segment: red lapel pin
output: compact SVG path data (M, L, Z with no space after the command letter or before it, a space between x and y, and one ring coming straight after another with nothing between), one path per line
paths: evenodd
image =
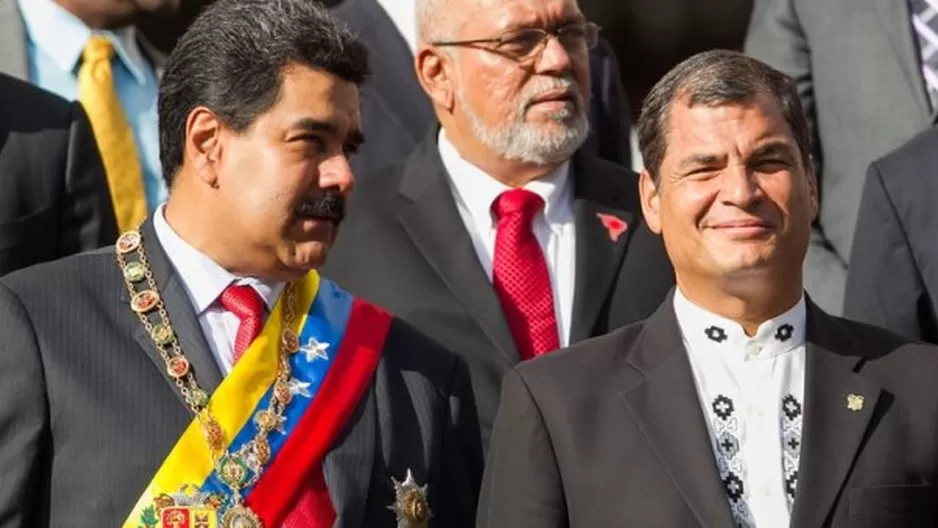
M603 213L597 213L596 215L602 223L605 228L607 229L610 240L616 242L622 234L626 232L628 228L628 224L620 218L614 215Z

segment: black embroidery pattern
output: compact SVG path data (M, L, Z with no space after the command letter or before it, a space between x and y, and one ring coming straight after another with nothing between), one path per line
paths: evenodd
M733 401L729 398L723 395L719 395L712 403L713 410L716 415L723 420L727 420L734 413L735 409Z
M704 330L704 332L708 338L712 341L719 343L726 341L728 337L724 329L716 326L711 326Z
M794 329L792 325L787 323L778 327L774 337L777 341L783 342L788 341L792 337Z
M739 422L735 412L736 406L733 400L725 395L720 394L710 403L714 416L712 420L714 435L716 442L715 453L719 475L724 487L731 509L737 527L748 528L756 526L754 520L745 498L746 485L743 479L744 471L744 466L740 451L740 444L739 440L740 428Z
M782 421L783 472L785 481L785 489L789 507L790 509L794 501L798 478L798 470L802 440L803 405L794 395L788 394L783 398L782 407L783 414Z

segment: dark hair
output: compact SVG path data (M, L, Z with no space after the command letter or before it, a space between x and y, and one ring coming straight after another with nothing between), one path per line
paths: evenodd
M667 146L667 129L670 110L674 102L686 97L690 106L702 105L711 106L749 103L758 96L765 95L776 103L792 131L806 168L811 161L811 138L807 120L795 86L790 77L757 60L738 52L725 50L713 50L697 54L680 63L665 75L652 89L644 101L638 126L638 139L645 166L656 183Z
M360 86L369 74L367 51L363 44L354 38L350 31L315 0L218 0L206 9L179 40L170 56L160 84L158 104L159 122L160 159L165 180L170 185L183 160L186 119L195 106L204 106L216 113L225 125L238 132L246 130L258 116L270 109L278 100L284 68L292 64L299 64L322 70Z

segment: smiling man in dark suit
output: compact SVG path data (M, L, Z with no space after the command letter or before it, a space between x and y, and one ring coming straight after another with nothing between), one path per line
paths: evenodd
M938 348L909 341L883 329L830 316L804 295L802 267L819 201L811 162L809 128L791 78L737 52L715 51L693 56L666 75L648 95L639 124L640 142L647 168L641 175L642 208L652 230L661 234L676 273L677 289L649 319L519 366L507 376L487 462L477 526L481 528L589 528L601 526L846 528L860 526L936 526L938 461Z
M89 123L79 103L71 103L20 80L0 74L0 275L35 264L112 244L117 239L117 229L103 168Z
M485 439L496 411L502 374L519 362L649 316L673 284L673 275L659 239L649 232L640 214L636 174L591 155L582 147L587 138L590 91L589 49L597 43L598 29L583 17L574 0L459 1L419 0L418 78L433 104L440 123L406 159L360 181L347 219L324 273L357 294L385 306L469 361Z

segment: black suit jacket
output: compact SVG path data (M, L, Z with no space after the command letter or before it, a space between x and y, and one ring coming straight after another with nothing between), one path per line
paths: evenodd
M650 319L525 364L508 373L487 462L477 526L489 528L632 526L717 528L734 526L726 494L719 476L691 368L670 297ZM938 371L938 348L908 341L882 329L829 316L808 301L803 441L791 526L799 528L879 526L890 527L935 527L938 490L938 393L933 379ZM859 411L847 410L847 394L862 394L866 400Z
M871 164L868 170L860 207L848 273L844 316L884 327L909 338L938 343L938 213L935 209L935 201L938 197L938 182L935 178L935 169L938 165L938 129L932 128L920 134L896 150Z
M20 268L113 243L117 235L117 228L104 171L89 123L79 104L68 102L50 93L0 73L0 276Z
M432 104L416 78L412 51L392 20L376 0L342 0L334 9L334 13L348 24L369 51L373 77L362 89L362 126L366 141L351 160L352 172L360 178L376 174L377 170L408 155L437 123ZM604 38L599 45L590 52L592 96L589 114L591 131L585 150L597 156L630 167L628 107L621 84L616 56Z
M60 526L91 527L119 526L193 417L166 372L164 363L129 305L129 297L111 247L21 271L0 279L0 522L4 528ZM336 528L394 526L394 517L388 506L394 502L393 476L400 481L411 468L417 481L428 486L429 505L435 516L430 526L472 526L482 465L478 426L466 364L397 318L392 323L374 380L340 437L322 462L326 481L337 515ZM147 222L144 229L144 241L152 269L182 347L204 389L213 391L222 379L185 289Z
M323 272L351 291L385 307L468 360L470 366L485 444L495 414L503 374L521 360L495 292L482 267L453 198L433 134L405 160L363 180L356 189L345 221ZM673 272L660 239L647 229L641 214L635 173L583 153L575 155L572 167L577 255L571 343L644 318L651 314L673 285ZM616 215L628 224L628 230L614 242L598 217L600 213Z

